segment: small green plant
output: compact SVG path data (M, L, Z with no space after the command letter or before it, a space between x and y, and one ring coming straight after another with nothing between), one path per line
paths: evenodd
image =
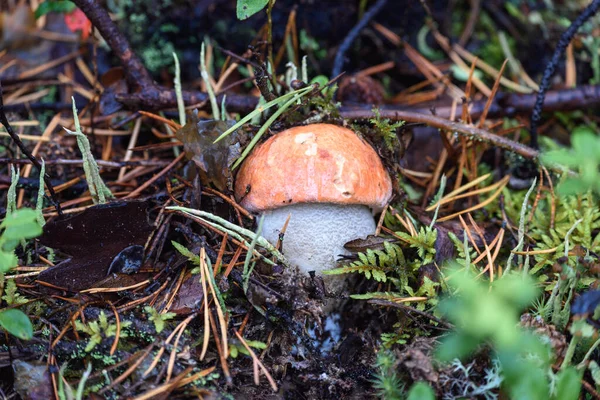
M28 300L21 295L17 290L17 286L14 279L10 279L12 280L7 280L4 289L4 293L1 298L10 306L20 305L28 302Z
M377 372L375 373L373 381L373 386L377 393L378 397L388 400L393 400L405 398L405 389L403 384L396 371L396 358L390 350L381 349L377 354L376 365Z
M492 284L477 279L474 274L465 269L456 268L448 272L451 289L457 291L455 295L441 301L439 306L441 310L455 326L455 331L444 337L437 351L437 356L440 361L448 362L456 358L463 359L475 353L481 346L488 344L491 348L493 356L500 362L503 380L502 387L513 399L577 399L579 395L581 374L575 367L566 367L556 374L552 370L553 359L551 351L539 338L519 327L519 318L521 310L530 305L537 295L535 286L528 276L516 275L507 275Z
M20 174L20 170L17 166L16 172L14 167L11 164L11 183L7 192L7 199L6 214L7 216L13 213L17 210L16 195L16 190Z
M382 139L386 145L389 150L393 150L398 142L398 137L396 131L400 128L405 125L405 121L398 121L393 123L388 119L382 118L380 114L380 110L377 108L373 108L373 112L376 117L369 120L374 125Z
M181 78L180 67L179 60L176 53L173 51L173 56L175 68L174 87L176 95L178 112L179 114L179 124L182 126L186 124L186 118L184 102L182 93Z
M109 323L107 316L102 310L97 320L84 323L78 320L75 323L76 329L89 335L90 336L89 341L85 348L85 352L91 352L95 347L101 343L104 338L113 337L116 335L117 329L116 323ZM121 329L129 327L132 323L129 321L121 321L120 325ZM127 332L121 331L120 336L125 337Z
M30 209L16 209L16 189L19 173L11 165L11 183L7 195L7 207L6 216L0 225L0 293L9 306L19 305L24 302L17 292L15 281L10 281L5 285L5 274L18 265L18 259L14 251L20 244L24 245L26 239L32 239L42 234L42 228L39 222L39 213ZM33 327L27 315L21 311L15 308L11 309L0 310L0 326L11 334L25 340L33 338ZM39 191L44 191L42 184Z
M84 392L85 386L90 375L92 371L92 365L93 364L89 363L79 382L75 392L73 389L64 377L67 366L65 363L59 370L58 389L57 387L58 396L60 400L82 400L84 397Z
M0 326L14 336L24 340L29 340L33 338L33 327L29 318L25 313L17 309L7 309L0 312Z
M397 232L397 235L409 243L411 247L416 249L418 255L421 259L421 265L432 263L436 253L435 244L437 237L437 230L431 226L420 227L418 234L416 236L412 236L405 232Z
M19 209L6 216L0 225L0 283L2 288L4 280L4 274L14 268L18 263L18 259L14 252L21 242L27 239L31 239L38 236L42 233L42 229L37 221L36 211L29 209ZM33 336L33 327L27 315L18 309L8 309L0 311L0 324L5 330L13 335L25 340L30 340ZM16 295L7 292L8 296L5 300L10 299L14 299L16 304ZM9 284L6 288L10 288Z
M167 321L175 317L177 314L172 312L160 313L153 307L149 306L144 306L144 311L149 315L149 320L153 322L156 332L159 333L163 331L165 327Z

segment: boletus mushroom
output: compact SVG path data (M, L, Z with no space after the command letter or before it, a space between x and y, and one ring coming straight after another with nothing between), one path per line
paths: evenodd
M290 263L304 272L314 271L318 273L336 266L338 256L349 253L343 248L346 242L374 234L376 229L374 214L380 212L392 196L392 185L390 177L377 153L370 145L349 129L331 124L312 124L292 128L276 134L257 147L243 163L236 178L235 195L240 204L252 212L265 215L261 235L273 244L277 243L286 221L290 217L282 242L282 251Z

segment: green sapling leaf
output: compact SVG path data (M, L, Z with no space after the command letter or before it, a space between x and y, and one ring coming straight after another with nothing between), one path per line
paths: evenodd
M8 309L0 312L0 326L6 330L9 333L23 340L30 340L33 336L33 327L27 315L18 309Z
M263 9L267 5L269 0L237 0L236 15L239 20L244 20L257 13Z

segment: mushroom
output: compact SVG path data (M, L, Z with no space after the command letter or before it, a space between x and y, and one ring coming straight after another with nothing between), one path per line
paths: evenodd
M331 124L312 124L292 128L276 134L257 147L243 163L236 178L235 195L241 205L252 212L264 215L261 235L273 244L277 243L282 229L289 218L282 245L282 251L290 263L306 273L312 271L318 272L335 267L338 256L348 254L343 245L349 241L374 234L377 229L373 214L380 212L392 196L392 185L390 177L374 149L351 130Z

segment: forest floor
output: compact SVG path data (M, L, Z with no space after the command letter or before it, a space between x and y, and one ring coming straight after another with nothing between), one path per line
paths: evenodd
M528 1L349 1L267 0L173 1L9 0L0 4L0 216L0 394L9 399L155 398L344 399L370 398L405 399L461 398L600 399L599 325L594 314L599 303L600 196L600 0L564 2ZM392 179L393 196L375 217L376 234L346 243L343 257L325 275L303 273L287 262L285 240L274 247L259 236L259 216L243 206L252 188L235 189L238 165L267 139L291 127L323 122L351 129L373 148Z

